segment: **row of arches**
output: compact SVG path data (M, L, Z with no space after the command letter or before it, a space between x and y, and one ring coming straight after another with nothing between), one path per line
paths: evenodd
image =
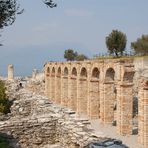
M131 131L132 106L126 98L128 97L132 101L132 93L128 94L128 92L132 92L132 85L131 85L133 77L133 71L128 68L128 71L125 70L124 65L109 63L105 65L105 64L102 65L98 63L89 64L83 65L85 64L73 63L69 64L65 63L60 64L50 63L45 66L45 71L46 95L53 101L64 106L66 106L72 109L78 113L82 115L86 115L94 119L98 118L104 123L112 124L111 123L116 120L118 122L117 127L119 133L130 133ZM122 123L123 118L125 120L128 115L129 119L123 122ZM122 104L126 105L123 109ZM128 129L124 129L125 125ZM127 108L129 112L127 114ZM123 94L126 93L126 95Z
M61 67L58 68L57 73L56 73L55 67L52 67L50 72L50 70L49 66L46 71L46 74L47 76L51 74L51 76L56 76L60 77L62 76L62 72ZM106 81L114 81L115 77L115 72L113 68L108 68L106 71L106 77L105 75ZM100 72L99 68L95 67L92 69L92 72L91 77L94 78L99 79L100 77ZM86 68L84 67L82 67L80 72L80 76L84 78L86 77L86 78L88 77L88 73ZM73 66L71 73L70 72L71 76L77 76L78 74L77 69L74 67ZM69 71L67 67L65 67L63 72L63 76L67 76L69 75Z

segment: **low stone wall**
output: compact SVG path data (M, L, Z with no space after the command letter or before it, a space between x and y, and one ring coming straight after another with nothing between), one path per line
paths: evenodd
M9 97L14 101L13 105L11 108L11 112L9 120L4 121L0 121L0 131L9 135L11 135L18 140L18 147L25 148L52 148L53 143L57 148L80 148L85 146L89 143L93 141L101 141L107 138L101 136L96 136L93 131L90 127L90 122L86 119L81 119L77 118L75 112L71 110L51 103L48 98L41 96L24 89L20 89L20 90L16 92L15 87L15 83L9 82L8 85L9 89L7 93Z

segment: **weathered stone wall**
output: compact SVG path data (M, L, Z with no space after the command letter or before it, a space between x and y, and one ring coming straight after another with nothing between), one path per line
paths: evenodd
M132 99L133 101L133 85L134 69L133 60L111 59L113 60L95 60L79 62L50 62L45 65L45 93L49 99L50 99L54 102L56 102L68 107L72 108L74 110L79 114L93 118L100 118L105 125L106 123L111 124L115 119L117 122L117 128L119 133L123 135L130 134L132 133L132 122L133 104ZM117 109L115 111L115 105ZM127 118L126 123L125 118Z
M96 136L90 128L90 122L86 119L78 119L75 113L69 109L56 105L51 103L48 98L40 95L36 95L36 94L25 89L21 89L16 92L16 84L12 82L7 82L8 87L8 91L7 93L9 97L14 100L13 106L11 108L11 112L9 120L4 121L0 121L0 131L7 134L11 135L18 140L18 145L22 148L45 148L49 147L52 148L52 145L57 146L57 148L81 148L93 141L107 139L101 136Z

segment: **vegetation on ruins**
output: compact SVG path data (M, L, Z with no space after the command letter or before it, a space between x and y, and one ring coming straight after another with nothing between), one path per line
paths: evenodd
M66 50L65 50L64 54L64 58L68 61L74 61L77 55L79 54L76 52L72 49L68 49Z
M141 38L138 38L137 41L131 43L131 48L134 49L135 55L139 55L143 56L148 55L148 35L142 35Z
M76 61L83 61L88 59L88 57L86 55L82 54L78 54L76 57Z
M65 50L64 54L64 58L68 61L82 61L88 59L88 57L83 54L79 54L72 49L68 49L66 50Z
M0 112L5 113L5 114L9 112L10 110L9 111L10 105L9 100L8 100L5 92L6 90L5 83L4 82L0 80Z
M127 40L126 35L120 31L116 30L113 30L106 38L106 45L108 49L108 51L110 55L114 55L115 54L118 58L118 56L122 56L124 51L125 51L126 44Z

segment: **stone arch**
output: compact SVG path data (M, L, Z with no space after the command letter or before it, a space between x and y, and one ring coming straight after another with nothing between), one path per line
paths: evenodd
M62 105L67 106L68 106L69 102L68 95L68 86L69 88L68 83L68 76L69 72L68 67L64 67L63 75L62 82Z
M82 67L80 71L80 78L78 84L79 82L78 87L79 87L78 100L78 113L84 114L84 115L88 114L87 108L88 102L87 97L88 99L88 86L87 73L87 69L84 67Z
M98 68L96 66L94 69L93 67L92 74L92 78L94 78L99 79L100 77L100 72Z
M66 66L64 69L64 76L68 76L68 68Z
M100 114L100 89L99 87L100 83L99 85L100 72L98 68L96 67L95 66L92 70L90 83L89 94L89 115L91 119L95 119L99 118Z
M58 67L57 74L57 76L61 76L61 67Z
M51 76L55 76L55 67L52 67Z
M72 76L77 76L77 70L74 66L72 69Z
M123 77L123 81L128 83L132 83L133 82L134 72L125 72Z
M56 102L60 104L61 102L61 67L58 67L57 71L56 82L56 91L55 95L56 99Z
M114 122L115 124L117 117L116 118L117 110L117 93L116 89L117 91L115 84L115 70L111 67L107 69L105 74L104 89L104 112L103 110L104 114L103 112L104 116L104 123L107 123L112 124Z
M80 76L83 77L87 77L87 71L85 67L83 67L80 72Z
M115 79L115 72L113 68L108 68L106 71L105 77L105 81L114 81Z
M51 68L47 67L46 72L48 74L50 74L50 69Z
M71 72L70 87L70 91L71 89L70 94L70 106L75 112L77 109L77 69L74 67L73 67Z

